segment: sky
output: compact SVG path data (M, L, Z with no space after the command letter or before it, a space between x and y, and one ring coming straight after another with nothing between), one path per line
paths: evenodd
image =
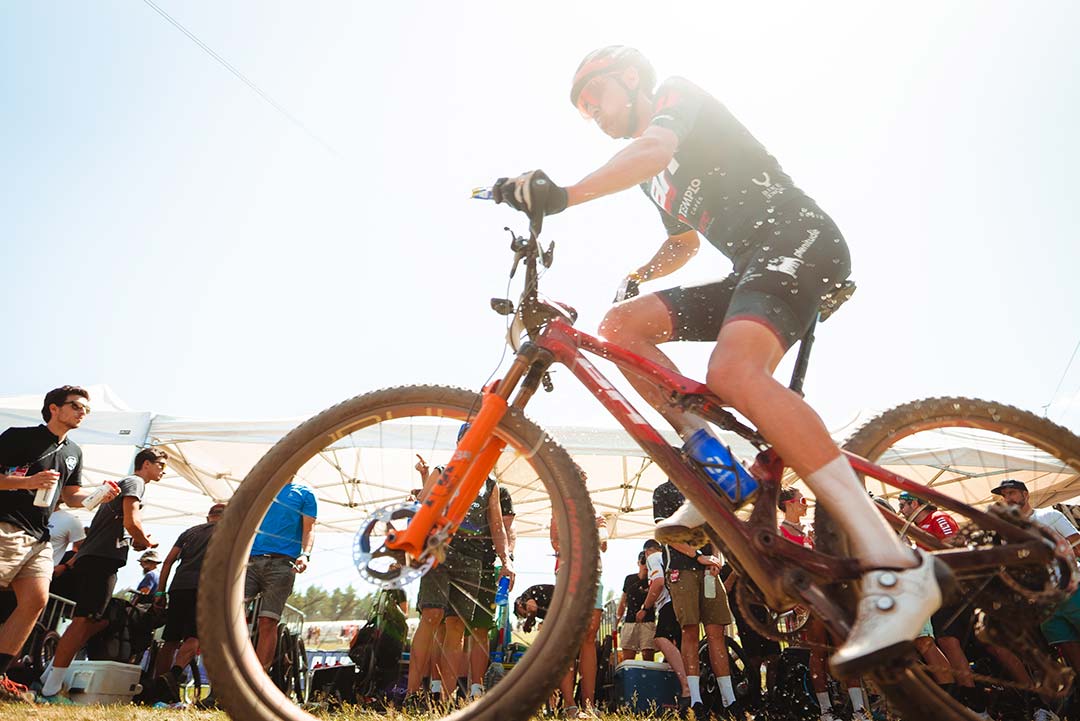
M7 352L0 356L0 396L42 392L58 385L107 383L134 408L201 418L303 417L355 394L391 385L433 382L478 388L501 362L503 321L488 308L489 298L505 296L510 258L504 225L524 232L523 219L507 208L467 199L471 188L540 167L561 185L576 182L624 146L581 119L567 100L573 70L588 51L609 43L633 44L651 57L660 77L683 74L722 100L840 226L851 248L857 295L819 331L806 387L807 399L834 428L859 412L932 395L976 396L1011 403L1080 429L1080 360L1068 365L1080 339L1075 166L1080 162L1077 32L1080 7L1071 2L682 2L657 10L655 3L392 3L160 0L157 4L263 93L256 92L143 1L116 0L79 4L42 0L0 4L0 158L0 240L7 284ZM594 332L623 276L649 258L665 237L654 209L637 189L574 208L545 223L545 239L557 241L556 263L544 280L544 292L578 308L581 328ZM556 395L534 399L530 414L548 425L613 425L600 406L556 372ZM644 290L726 275L729 261L706 245L687 269ZM687 374L702 378L708 347L686 343L670 352Z

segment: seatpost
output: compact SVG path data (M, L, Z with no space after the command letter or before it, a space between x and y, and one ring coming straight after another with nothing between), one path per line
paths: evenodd
M808 366L810 353L814 342L814 332L820 316L816 315L807 331L800 342L799 350L789 387L792 390L802 396L804 379Z

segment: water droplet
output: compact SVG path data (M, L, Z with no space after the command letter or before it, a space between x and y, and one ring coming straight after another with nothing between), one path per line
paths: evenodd
M842 283L834 283L835 287L838 289L842 287Z
M762 247L761 245L761 250L766 252L770 250L771 246L767 245L763 245Z
M772 214L774 211L774 207L769 207L765 209L767 213Z
M772 309L774 313L778 314L781 312L781 308L778 306L774 306Z
M840 259L839 258L835 258L831 261L834 265L838 265L840 263Z
M823 278L822 281L823 283L827 283L829 282L829 278Z
M790 292L794 295L798 293L798 289L796 288L792 288Z
M769 223L775 223L775 218L770 218L766 220Z
M838 244L842 241L838 238L836 238L833 240L834 244Z
M739 206L743 206L744 204L744 202L743 201L739 201L738 204Z
M729 242L726 243L727 247L732 247L733 245L733 243L729 241Z
M779 230L775 231L774 230L774 235L778 236L781 235L781 231Z

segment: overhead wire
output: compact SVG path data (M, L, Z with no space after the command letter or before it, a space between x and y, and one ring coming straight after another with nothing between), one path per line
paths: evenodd
M187 37L207 54L216 61L272 107L339 161L344 159L335 148L308 127L297 117L244 74L211 48L191 31L169 14L152 0L142 1Z

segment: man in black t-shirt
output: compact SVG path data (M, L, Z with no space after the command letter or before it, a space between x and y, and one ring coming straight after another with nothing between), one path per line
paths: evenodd
M618 636L620 649L619 654L619 662L636 658L639 651L644 661L652 661L655 653L654 640L656 628L655 609L648 609L640 623L636 618L636 612L643 607L649 590L645 553L640 552L637 560L638 571L625 577L617 610L617 622L621 624Z
M696 549L685 543L664 545L664 554L667 586L676 617L682 630L681 652L690 692L690 703L700 719L705 711L700 691L700 666L698 652L700 628L703 624L708 642L710 664L717 680L724 706L731 706L735 701L724 630L733 620L722 582L717 578L721 564L709 545ZM653 491L654 521L659 523L677 511L686 498L669 479Z
M607 136L631 140L617 155L577 183L561 188L539 170L495 181L492 198L537 218L638 185L662 214L665 241L649 261L632 271L600 327L600 336L649 361L674 371L675 365L658 346L671 341L699 341L713 344L704 378L709 391L749 419L840 524L865 572L860 582L861 599L851 632L830 660L835 671L848 678L904 654L926 620L942 603L935 572L948 573L944 565L905 546L881 517L823 422L805 400L773 375L784 355L816 322L823 298L843 287L851 269L847 244L835 223L791 178L723 103L686 79L671 77L658 84L652 64L637 49L611 45L588 54L575 72L570 97L580 114L595 121ZM687 442L689 454L715 483L715 491L740 506L752 497L757 483L735 462L705 421L642 375L627 372L627 380ZM734 272L716 281L632 297L629 286L671 274L685 265L700 248L701 236L731 260ZM658 540L702 543L705 516L688 502L656 528Z
M33 700L26 687L8 680L6 673L13 659L20 651L48 599L49 585L54 569L48 526L50 515L61 500L69 506L81 507L86 497L94 491L81 489L82 452L67 435L79 426L90 411L88 391L75 386L63 386L49 392L44 399L42 414L45 424L34 427L10 428L0 434L0 589L10 589L16 597L16 608L0 627L0 700ZM43 504L35 503L39 491L47 495Z
M199 638L196 624L197 614L197 589L205 553L213 533L225 510L225 503L215 503L209 510L205 523L188 528L179 535L163 562L160 574L159 589L155 595L155 605L166 606L166 623L162 636L163 644L157 655L155 673L170 691L170 696L175 695L184 669L199 651ZM169 586L170 573L175 565L177 570Z
M158 448L147 448L136 454L134 461L135 472L119 481L120 495L98 507L71 571L76 603L72 621L59 640L51 669L43 679L41 695L46 699L53 699L59 694L70 663L91 638L108 626L108 621L102 618L115 586L117 571L127 563L129 546L140 552L158 545L142 527L142 499L147 483L160 480L166 468L166 454Z

